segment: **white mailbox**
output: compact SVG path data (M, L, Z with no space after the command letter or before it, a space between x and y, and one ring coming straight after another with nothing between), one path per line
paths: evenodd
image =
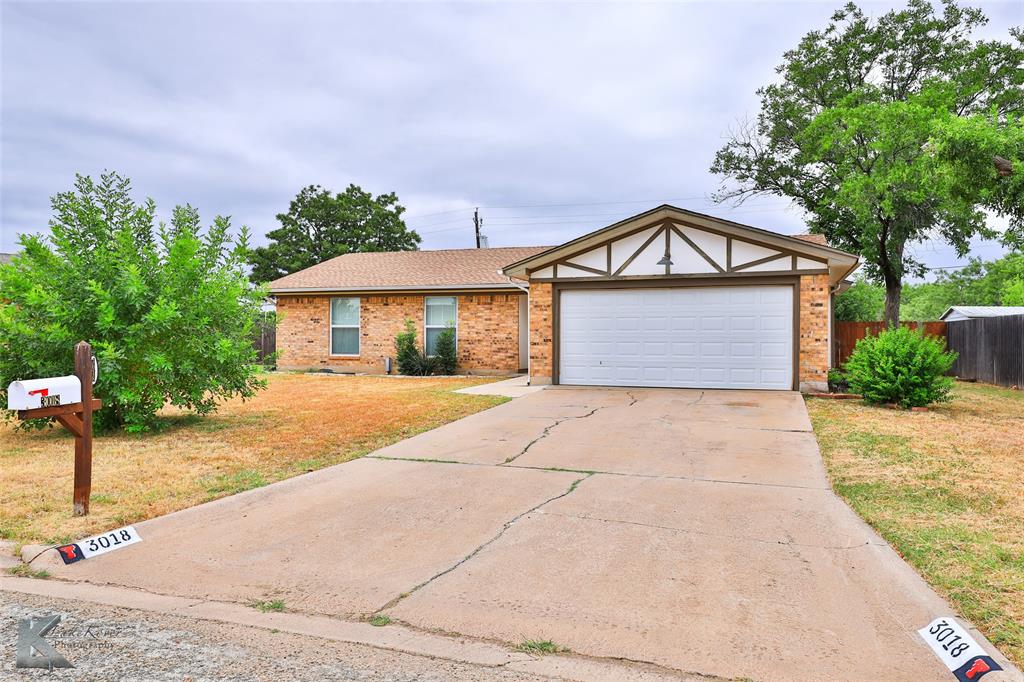
M78 376L71 375L60 377L15 381L8 386L8 410L23 410L66 405L81 402L81 384Z

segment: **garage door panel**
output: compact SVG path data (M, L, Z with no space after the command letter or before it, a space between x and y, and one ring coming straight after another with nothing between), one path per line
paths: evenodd
M629 290L568 290L560 293L560 382L565 384L790 389L792 384L792 291L790 286L740 286Z
M788 305L792 303L792 289L784 287L764 287L760 289L759 303L764 304L784 304Z
M730 383L746 383L751 384L759 382L759 374L757 370L753 368L734 368L729 369L729 379Z
M784 332L788 335L792 328L791 316L775 315L765 315L760 318L762 331L777 331Z
M744 358L749 359L757 357L757 344L753 342L731 342L729 345L729 355L735 360Z
M731 329L734 331L755 331L758 327L758 318L753 316L745 315L743 316L736 316L731 318L730 323Z

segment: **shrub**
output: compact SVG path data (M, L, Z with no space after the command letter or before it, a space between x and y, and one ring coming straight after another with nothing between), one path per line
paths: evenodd
M420 354L416 344L416 330L412 320L406 318L405 325L405 330L397 335L395 340L396 358L399 373L405 375L418 375L421 367Z
M405 322L405 330L395 337L396 359L399 373L403 375L416 376L425 376L433 374L438 365L436 358L426 356L418 347L416 339L416 329L412 320L408 319Z
M946 375L956 358L956 352L946 352L944 341L905 327L883 331L876 336L869 336L859 341L845 367L851 389L870 403L895 403L905 408L921 406L949 399L953 380Z
M846 392L849 388L849 383L845 374L840 370L836 368L832 368L828 370L827 379L830 391L837 392Z
M22 234L20 254L0 271L0 400L10 380L71 374L75 342L90 341L101 366L95 393L105 404L95 415L97 427L142 431L154 426L157 410L168 404L205 414L215 410L219 401L235 396L251 397L266 383L259 378L253 339L264 291L249 285L245 270L248 232L244 227L233 240L229 220L218 216L207 230L202 228L198 212L190 206L178 206L172 211L170 224L157 223L153 200L137 203L130 197L130 181L110 172L98 180L78 175L74 189L53 196L49 236Z
M457 360L456 355L456 345L455 328L450 325L438 334L435 347L437 364L437 369L441 374L450 375L455 373Z

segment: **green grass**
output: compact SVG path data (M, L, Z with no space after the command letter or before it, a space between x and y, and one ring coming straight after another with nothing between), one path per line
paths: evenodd
M276 600L263 601L257 600L250 600L247 605L264 613L271 612L283 612L285 609L285 605L283 600Z
M369 621L371 625L380 627L388 625L391 623L391 619L389 616L382 614L373 615Z
M40 569L38 570L33 568L28 564L20 564L20 565L7 569L7 573L13 576L20 577L27 577L41 579L48 579L51 575L48 571Z
M963 616L975 624L1005 655L1019 665L1024 665L1024 529L1024 449L1020 435L1024 428L1024 393L984 384L957 383L951 403L933 406L928 412L916 413L872 407L853 401L807 400L807 404L833 489Z
M569 649L561 646L550 640L536 640L526 639L517 646L517 650L522 651L527 653L543 655L565 653L569 653Z
M210 495L219 496L226 494L235 494L267 485L267 481L260 472L252 470L242 470L231 474L226 474L215 477L208 483L206 490Z

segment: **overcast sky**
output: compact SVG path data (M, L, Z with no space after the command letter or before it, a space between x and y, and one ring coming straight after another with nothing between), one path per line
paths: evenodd
M137 197L154 197L164 217L177 202L197 205L206 220L223 213L253 229L259 243L300 187L314 182L339 191L351 182L377 194L394 190L407 208L408 224L423 235L423 248L472 247L472 207L479 205L491 246L557 244L665 201L789 234L804 231L800 213L782 200L759 198L738 209L712 205L707 198L719 182L707 169L730 124L757 111L756 88L773 80L781 55L809 30L822 27L840 2L623 4L378 4L263 2L0 2L2 77L0 96L0 251L14 251L18 232L45 230L51 194L70 188L76 172L94 175L111 168L132 178ZM1008 27L1024 24L1024 1L978 3L992 19L982 36L1008 38ZM927 245L917 250L932 267L961 263L949 247ZM981 244L975 253L992 258L1002 251L996 244ZM876 15L894 3L861 3Z

